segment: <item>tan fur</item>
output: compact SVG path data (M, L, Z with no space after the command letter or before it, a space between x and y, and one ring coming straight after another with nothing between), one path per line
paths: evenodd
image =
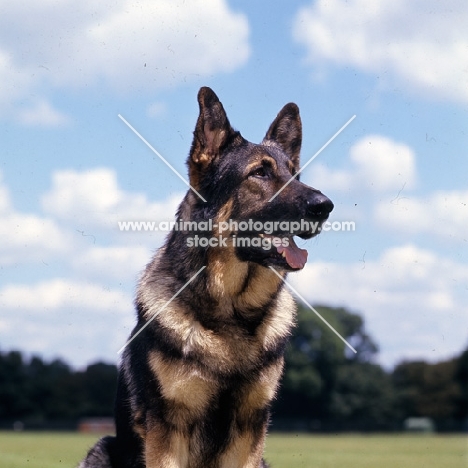
M268 162L276 173L278 164L277 163L275 159L265 154L259 153L253 160L250 164L246 165L245 169L244 170L244 174L248 174L257 167L260 162Z
M282 373L283 365L283 360L281 359L262 371L259 377L259 379L249 385L245 391L245 399L239 409L240 416L247 420L255 410L261 409L273 399L276 393L278 383Z
M249 271L249 264L239 261L235 253L232 243L228 242L228 247L212 249L209 253L210 262L208 267L209 271L212 290L217 293L217 298L221 301L225 299L231 302L233 307L262 307L270 300L271 294L278 290L281 279L271 271L251 263ZM244 291L246 277L250 274L249 282Z
M200 153L193 157L194 162L201 164L206 164L211 160L211 156L205 153Z
M233 200L229 199L220 209L217 215L213 220L214 228L213 232L214 236L223 235L228 237L230 233L228 231L224 231L222 234L219 230L219 224L223 222L228 222L231 217L232 213L233 205Z
M146 468L179 468L188 466L189 452L188 450L189 446L187 437L178 432L169 430L160 423L156 423L155 427L148 429L148 435L145 446L145 462Z
M163 395L170 401L174 401L174 408L170 422L177 429L167 434L163 434L158 424L147 429L148 433L146 440L146 460L147 468L177 468L187 466L188 454L191 438L188 434L188 429L190 422L189 413L192 417L201 416L206 409L211 397L216 392L216 385L202 377L192 369L173 366L157 353L151 353L150 361L151 367L158 377ZM279 379L282 371L283 361L281 360L266 368L260 375L258 380L247 385L243 391L243 396L238 415L240 424L244 427L249 427L249 422L257 410L261 410L274 397ZM258 467L263 455L266 428L261 437L256 437L249 430L233 433L231 442L221 455L217 467L222 468L254 468Z
M281 281L271 270L256 265L252 265L252 271L248 286L246 288L236 299L236 305L240 307L261 307L265 305L270 298L272 293L278 290L278 287Z
M244 262L240 262L236 257L233 246L225 248L217 248L209 252L209 257L210 261L208 266L210 277L209 275L210 286L217 299L223 302L223 299L228 299L240 293L248 273L248 264Z
M234 438L232 442L221 457L219 468L257 468L261 462L264 446L264 436L255 445L255 441L251 433L247 432L240 434Z
M157 377L160 388L163 395L172 405L173 409L171 412L172 420L171 422L181 428L188 428L188 426L193 420L202 416L206 410L211 398L217 389L216 382L204 375L197 369L192 366L183 364L175 365L170 361L166 360L159 352L151 352L149 355L149 363L152 370Z
M227 247L210 248L208 266L210 286L217 297L221 302L224 297L238 294L241 288L248 270L248 265L244 262L240 262L235 254L233 246L230 237L230 232L226 231L221 233L219 230L220 223L227 222L231 218L233 203L231 199L221 207L214 221L214 225L218 227L214 231L214 236L221 236L227 240Z
M291 326L294 324L296 307L293 298L284 288L279 294L276 307L260 327L257 333L265 347L268 348L273 345L282 337L289 335Z
M200 363L205 367L216 369L219 373L229 374L240 368L252 369L256 364L263 347L263 343L254 338L244 337L246 344L242 346L242 337L234 333L228 328L224 332L216 333L202 327L195 319L187 317L182 309L173 306L161 316L161 324L171 324L173 330L167 330L172 336L188 354L193 353L199 356ZM264 341L268 340L266 333Z

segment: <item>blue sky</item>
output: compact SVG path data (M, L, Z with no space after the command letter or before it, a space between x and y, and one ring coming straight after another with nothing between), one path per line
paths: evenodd
M367 329L380 346L379 362L388 367L404 359L438 360L453 356L468 346L468 160L467 156L468 102L468 6L463 1L327 1L253 2L241 0L116 2L101 4L60 0L44 2L23 1L6 3L0 7L0 136L0 350L19 349L49 358L62 357L78 367L98 359L117 362L117 353L135 322L132 302L139 272L163 241L161 233L119 233L118 220L170 220L187 187L117 118L120 113L183 175L198 110L196 95L200 86L209 85L218 94L233 125L250 141L259 142L282 105L293 100L300 106L304 133L302 156L303 164L354 114L356 119L305 169L302 180L326 193L335 203L331 221L355 221L355 232L329 232L299 245L309 250L309 262L302 272L290 275L289 280L312 303L346 307L363 315Z

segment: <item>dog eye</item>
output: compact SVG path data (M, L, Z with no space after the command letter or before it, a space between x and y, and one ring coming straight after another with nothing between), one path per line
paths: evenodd
M266 176L266 172L263 166L253 170L250 174L250 176L259 177L264 177Z

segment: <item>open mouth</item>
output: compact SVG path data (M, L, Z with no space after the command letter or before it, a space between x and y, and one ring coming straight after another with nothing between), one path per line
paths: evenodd
M263 239L267 239L271 245L269 252L270 256L277 257L278 260L282 259L291 268L295 270L302 269L307 262L308 254L307 250L299 248L295 242L293 235L285 236L287 235L279 236L263 234L258 235Z
M309 239L317 235L321 232L321 227L326 218L321 219L310 220L299 223L298 221L278 221L278 229L269 229L256 231L252 229L246 230L241 229L229 232L232 240L232 245L236 247L236 251L238 256L241 260L255 262L267 267L276 267L290 271L297 271L303 269L308 259L308 251L297 246L294 236L297 236L304 240ZM255 227L255 222L251 224Z

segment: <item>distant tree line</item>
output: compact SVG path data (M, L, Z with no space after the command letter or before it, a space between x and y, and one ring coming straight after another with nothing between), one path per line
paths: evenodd
M40 357L34 357L29 360L25 360L20 352L16 351L5 353L0 353L0 427L9 427L16 421L22 421L26 427L45 427L58 423L64 423L68 428L82 417L99 417L112 415L114 403L117 375L117 369L115 365L100 363L90 365L83 371L76 371L61 360L55 360L51 362L44 362Z
M431 417L439 430L455 430L468 429L468 348L456 358L433 364L422 361L406 361L399 363L390 373L375 363L378 347L366 331L362 317L345 309L319 306L315 309L358 351L355 355L310 309L299 306L298 323L286 354L286 366L281 390L274 407L273 426L278 419L277 428L283 422L288 426L302 421L305 428L325 431L344 430L400 430L405 419L411 417Z
M468 419L468 349L455 358L434 364L421 361L401 362L390 373L374 362L379 348L366 332L362 317L345 309L319 306L317 311L358 351L356 355L327 328L325 324L308 308L299 307L297 326L287 349L285 372L280 391L272 409L273 429L295 429L325 431L350 430L399 430L407 417L431 417L439 430L460 430L466 427ZM22 421L26 427L41 427L66 422L70 427L82 417L112 417L118 369L112 364L98 363L90 365L84 370L75 370L61 360L46 362L37 356L26 360L19 351L0 352L0 427L10 427L16 421Z

